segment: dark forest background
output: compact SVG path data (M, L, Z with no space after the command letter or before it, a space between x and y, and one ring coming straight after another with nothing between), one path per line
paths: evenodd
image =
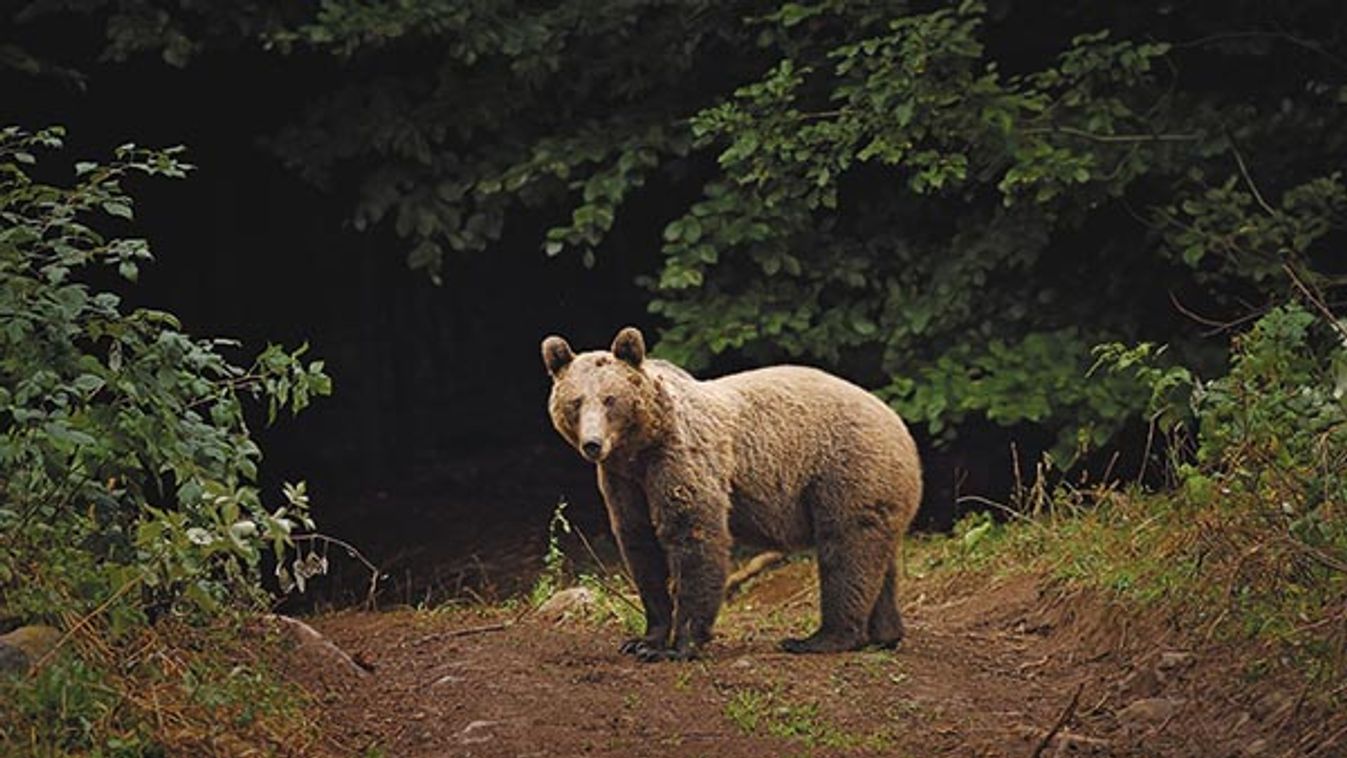
M467 586L504 589L536 563L558 498L590 535L606 529L590 471L549 428L538 342L553 331L584 347L604 347L621 325L641 325L662 353L706 375L782 360L818 364L874 389L910 419L927 459L928 491L920 525L946 529L965 509L961 494L1003 500L1042 463L1071 481L1163 476L1157 463L1184 445L1154 431L1163 392L1122 359L1122 371L1098 367L1100 343L1169 345L1155 372L1181 365L1208 379L1225 371L1230 336L1282 303L1330 304L1340 283L1347 14L1337 2L1130 3L662 2L193 3L156 0L9 3L0 24L0 123L67 127L65 161L100 157L122 143L185 145L194 170L182 181L135 180L136 227L157 253L126 297L178 315L188 333L237 337L249 348L308 342L334 379L334 395L274 427L256 417L264 491L301 476L308 481L321 531L354 542L395 578L398 600L450 595ZM333 565L337 586L364 574ZM57 160L41 168L56 177L70 170Z

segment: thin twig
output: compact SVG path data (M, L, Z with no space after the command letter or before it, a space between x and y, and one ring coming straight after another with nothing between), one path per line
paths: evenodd
M1016 509L1006 505L989 499L984 497L973 495L967 495L956 498L956 503L969 502L973 502L993 507L1015 518L1032 523L1033 519Z
M1264 198L1253 181L1246 164L1238 148L1234 143L1233 138L1230 138L1230 142L1231 150L1241 174L1258 203L1270 216L1277 217L1277 213Z
M1311 751L1306 754L1306 758L1312 758L1321 754L1325 749L1337 746L1337 741L1347 734L1347 727L1344 727L1320 743Z
M1193 134L1099 134L1076 128L1064 126L1025 129L1022 133L1027 134L1060 134L1082 138L1101 143L1129 143L1194 141L1200 139L1201 135Z
M512 621L507 621L443 632L437 636L443 638L453 638L497 631L502 631L508 628L512 625Z
M1159 736L1173 721L1181 711L1181 708L1176 708L1156 727L1148 732L1143 739L1143 741Z
M1268 311L1267 307L1259 308L1249 313L1229 321L1222 321L1199 314L1184 305L1179 301L1174 293L1170 290L1169 297L1173 306L1182 314L1199 323L1213 328L1211 332L1207 332L1203 336L1209 336L1232 329L1242 324L1260 317Z
M1114 469L1121 455L1121 450L1115 450L1110 459L1101 478L1098 481L1105 487L1109 486L1109 482ZM1083 487L1086 482L1082 482Z
M1293 284L1311 304L1324 316L1328 323L1343 339L1347 341L1347 327L1344 327L1332 311L1324 302L1321 294L1304 282L1287 260L1292 251L1282 250L1283 256L1281 267ZM1277 212L1266 202L1253 180L1239 150L1231 139L1231 149L1244 180L1258 203L1273 219L1279 219Z
M1148 419L1147 430L1147 436L1135 482L1136 486L1140 487L1144 479L1148 466L1154 439L1154 434L1158 422L1158 418L1162 411L1158 411Z
M505 630L517 624L536 610L534 606L525 604L521 611L507 620L490 624L432 633L422 637L411 644L418 645L439 639L460 637Z
M629 598L622 588L613 586L609 577L604 576L602 577L593 577L598 581L600 585L607 593L616 597L629 607L638 613L644 613L645 611L643 607Z
M1081 695L1086 684L1082 681L1077 687L1070 700L1051 729L1047 733L1037 746L1031 755L1031 758L1039 758L1047 748L1053 739L1065 726L1072 717L1076 709Z
M35 676L42 668L72 636L109 607L114 602L142 580L138 575L129 580L120 587L109 597L92 611L80 619L65 632L50 649L45 652L33 665L29 673L30 677Z
M379 580L384 573L369 560L353 545L341 539L320 533L313 534L291 535L292 542L309 542L320 541L326 544L334 544L346 550L349 556L364 565L370 572L370 578L366 598L366 608L373 611L375 604L375 596L377 592Z
M1324 566L1337 572L1347 574L1347 563L1324 551L1292 537L1282 534L1281 541L1311 557Z
M1321 297L1305 284L1288 263L1282 262L1282 268L1296 287L1313 306L1323 315L1330 325L1343 339L1347 341L1347 329L1324 303Z
M576 535L590 557L600 569L605 576L610 575L610 570L604 561L599 557L582 530L577 526L573 526L573 530Z
M1347 69L1347 62L1324 49L1320 43L1300 38L1284 32L1254 31L1244 31L1240 32L1227 32L1212 34L1186 42L1174 43L1171 48L1176 49L1199 46L1212 42L1217 42L1236 39L1261 38L1285 41L1320 55L1341 68Z
M1295 721L1304 703L1310 689L1312 681L1307 681L1301 690L1293 706L1273 734L1280 735Z
M754 556L741 568L732 573L727 579L725 585L725 594L728 598L750 579L785 560L785 554L779 551L765 551Z
M638 613L644 613L644 608L630 600L622 588L612 586L609 570L607 566L599 557L589 541L578 527L573 527L573 530L590 556L600 568L602 575L595 578L603 589L620 600ZM634 579L627 573L625 565L621 574L626 581L629 588L635 586Z

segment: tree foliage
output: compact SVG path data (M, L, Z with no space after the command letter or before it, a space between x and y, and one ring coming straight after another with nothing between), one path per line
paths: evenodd
M99 230L124 230L134 217L134 204L123 183L135 175L179 178L193 167L180 160L180 149L154 150L124 144L108 163L76 162L74 185L66 187L33 179L38 151L61 147L60 128L28 133L13 126L0 131L0 618L51 622L100 610L116 630L128 630L151 614L216 612L227 603L258 596L257 571L264 552L285 556L293 529L312 526L303 484L286 487L284 506L265 506L255 484L260 453L245 420L244 400L251 397L267 403L272 417L283 407L296 412L331 389L321 361L301 362L302 353L270 345L248 366L235 365L225 354L237 347L229 340L195 338L183 332L172 313L124 306L113 281L133 282L150 255L146 241Z
M1065 13L1053 24L1018 4L970 2L929 10L906 3L829 0L815 3L559 3L543 9L516 3L395 5L331 2L313 20L276 40L330 51L371 73L394 50L428 52L435 62L422 74L376 75L326 96L274 144L293 165L319 182L353 171L364 187L354 218L359 227L388 221L408 243L410 264L434 273L443 255L486 249L518 208L570 209L539 243L548 255L617 255L602 244L631 198L654 178L664 187L698 183L701 195L684 206L660 205L662 265L647 278L652 311L666 322L660 351L695 368L726 352L823 362L868 378L899 410L945 439L970 417L1057 429L1061 454L1100 445L1145 403L1145 389L1116 373L1086 377L1094 343L1161 334L1202 372L1219 371L1219 351L1200 347L1196 325L1177 323L1169 298L1200 304L1223 321L1300 295L1296 281L1317 291L1337 284L1323 265L1330 237L1343 224L1344 187L1336 166L1343 155L1343 63L1329 50L1344 28L1344 13L1322 2L1270 15L1258 9L1156 8ZM1251 78L1238 87L1221 75L1227 71Z
M1344 84L1347 11L1327 0L1273 8L1262 3L1105 5L1049 9L1013 0L932 4L885 0L791 2L679 0L406 3L333 0L311 7L240 2L210 7L164 0L114 4L92 0L81 7L105 15L110 54L171 48L179 29L194 49L253 42L284 54L334 59L344 74L269 144L291 167L320 186L360 188L351 217L356 228L389 227L404 243L408 263L438 279L445 256L485 252L520 217L552 220L538 246L545 255L623 256L609 235L625 217L649 229L642 239L661 250L659 265L642 279L663 329L658 351L696 369L732 353L756 362L787 359L824 363L861 379L939 439L949 440L971 418L1056 431L1061 457L1099 446L1145 405L1148 390L1126 373L1088 372L1097 342L1164 340L1174 356L1208 377L1222 371L1224 352L1187 313L1220 325L1317 291L1331 299L1343 268L1330 255L1343 223Z

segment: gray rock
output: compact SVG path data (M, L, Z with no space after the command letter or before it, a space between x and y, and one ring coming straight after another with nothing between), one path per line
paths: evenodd
M596 605L597 599L594 592L584 587L572 587L556 592L539 606L536 612L540 617L553 621L558 621L585 615L592 611Z
M473 720L458 734L458 741L465 745L486 743L492 740L494 736L489 731L492 726L497 725L499 721Z
M31 662L21 650L7 645L0 644L0 675L22 674L26 671Z
M17 628L10 632L0 636L0 674L20 674L26 672L31 665L52 649L61 638L60 631L50 626L32 625Z

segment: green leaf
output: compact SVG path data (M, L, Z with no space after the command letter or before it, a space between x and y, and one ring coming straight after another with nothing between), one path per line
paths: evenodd
M118 201L107 201L101 204L104 211L111 215L123 218L129 220L133 218L133 213L131 208L128 204Z
M90 374L82 374L73 381L74 386L86 395L94 392L105 386L105 380L101 377Z

